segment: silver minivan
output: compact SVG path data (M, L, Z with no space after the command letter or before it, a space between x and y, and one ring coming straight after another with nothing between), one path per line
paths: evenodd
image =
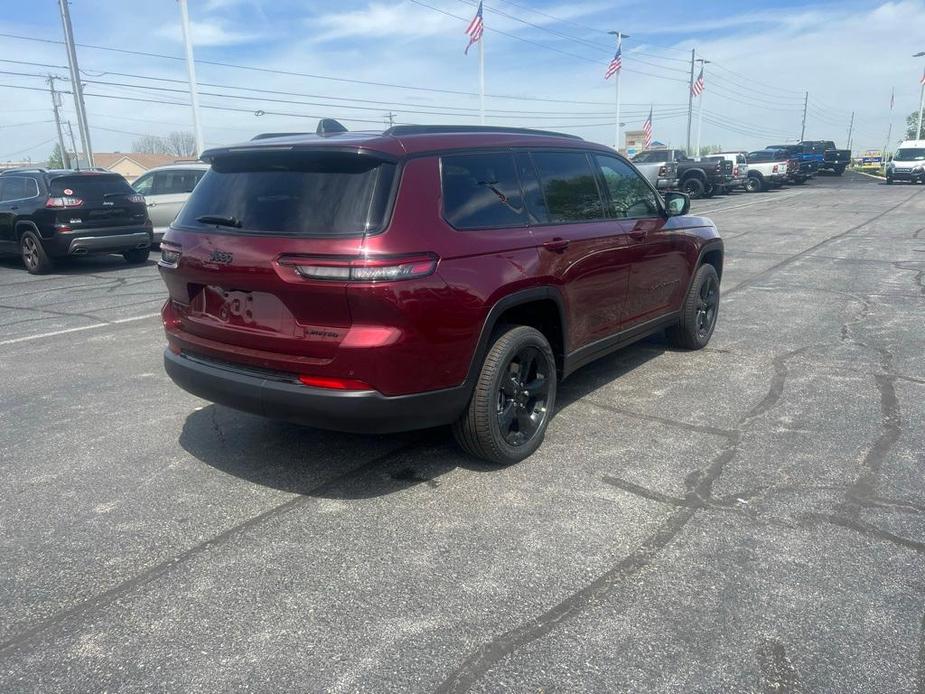
M179 213L192 191L209 168L208 164L197 162L175 164L158 167L150 170L131 183L134 190L144 196L148 214L154 228L154 242L159 243L167 229Z

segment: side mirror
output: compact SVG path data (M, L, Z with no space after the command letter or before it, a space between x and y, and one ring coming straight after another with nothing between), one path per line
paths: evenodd
M664 194L664 198L665 204L669 217L684 215L688 213L690 209L690 197L685 193L674 191L669 191Z

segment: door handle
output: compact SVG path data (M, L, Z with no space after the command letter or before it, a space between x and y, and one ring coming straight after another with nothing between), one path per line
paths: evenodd
M627 233L631 238L638 241L644 240L648 232L644 229L642 230L633 230Z
M544 248L550 251L560 253L564 251L569 245L569 240L557 237L543 243Z
M147 207L153 207L157 206L157 203L155 202L149 202L151 203L147 203Z

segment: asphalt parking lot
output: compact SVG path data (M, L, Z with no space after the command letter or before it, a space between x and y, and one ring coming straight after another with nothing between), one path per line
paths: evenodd
M444 430L378 437L331 433L266 421L199 400L173 386L161 369L162 334L156 314L165 295L154 264L130 269L119 257L83 259L50 276L32 277L12 260L0 260L0 692L170 691L493 692L924 692L925 683L925 186L889 186L848 173L765 194L739 194L695 202L694 211L713 217L725 237L727 254L719 323L712 344L700 353L673 351L655 337L583 369L562 385L559 410L540 452L520 465L494 469L462 456Z

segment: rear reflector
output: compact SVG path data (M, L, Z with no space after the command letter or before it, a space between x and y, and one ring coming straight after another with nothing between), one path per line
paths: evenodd
M362 381L351 379L346 379L300 375L299 382L306 386L326 389L347 390L355 390L360 391L373 390L370 385Z
M410 256L390 257L314 256L283 256L277 262L278 268L289 275L288 280L294 275L299 278L312 280L365 282L394 281L424 277L433 273L437 265L437 257L431 254L418 254Z

